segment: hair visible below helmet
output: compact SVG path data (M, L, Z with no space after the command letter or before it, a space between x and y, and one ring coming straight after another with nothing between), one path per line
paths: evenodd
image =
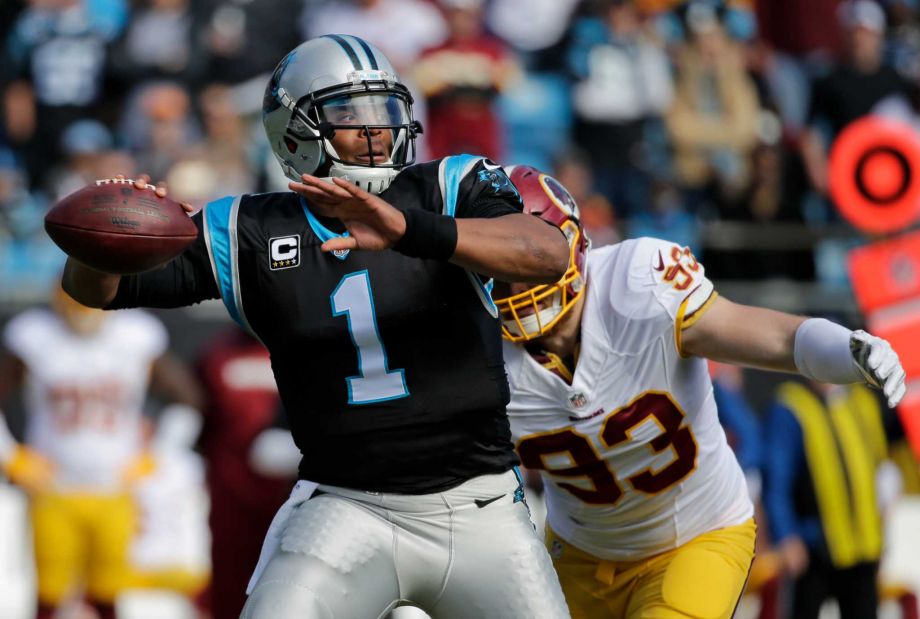
M325 35L304 42L285 56L275 69L267 85L263 101L263 124L273 152L287 177L298 182L303 174L313 174L325 164L330 163L329 177L342 178L373 193L378 193L386 189L401 169L415 161L415 138L422 126L412 118L412 97L408 89L400 83L394 67L380 50L360 38L348 35ZM372 151L370 131L391 131L392 145L389 157L379 162L372 156L368 163L348 162L341 159L330 141L337 130L362 130Z
M506 168L510 178L519 191L524 205L524 212L538 217L560 228L565 236L570 248L569 265L563 277L554 284L534 286L522 292L493 300L501 313L503 336L513 342L533 340L549 332L574 306L585 290L587 267L586 257L590 244L580 220L577 204L572 196L559 181L530 166L511 166Z

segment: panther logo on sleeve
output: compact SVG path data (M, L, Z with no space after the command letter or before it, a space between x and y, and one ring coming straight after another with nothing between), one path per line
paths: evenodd
M519 195L516 187L511 182L507 175L499 168L494 169L488 169L480 170L478 174L478 181L485 183L489 183L496 194L506 189L512 191L515 195Z

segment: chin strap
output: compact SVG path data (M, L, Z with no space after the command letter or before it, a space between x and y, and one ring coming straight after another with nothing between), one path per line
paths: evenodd
M373 194L379 194L388 188L399 171L394 168L373 168L361 166L348 166L335 163L331 166L328 178L340 178L361 188Z

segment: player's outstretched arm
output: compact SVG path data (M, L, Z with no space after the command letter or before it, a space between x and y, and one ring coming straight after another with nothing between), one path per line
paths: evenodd
M474 218L457 220L457 242L455 251L450 261L471 271L504 281L527 283L554 283L563 276L568 266L569 248L560 230L531 215L525 214L509 214L497 218L485 219Z
M720 297L699 319L682 333L682 352L724 362L773 370L796 372L816 381L840 384L864 382L883 390L890 407L896 406L905 393L905 373L896 354L887 341L862 331L853 331L824 319L800 317L767 309L736 304Z
M301 183L291 182L289 188L305 197L323 215L340 219L349 231L349 236L333 238L323 244L323 251L361 249L379 251L391 247L410 256L448 260L471 271L501 280L528 283L552 283L562 277L568 265L569 249L564 237L559 230L532 216L518 213L494 218L481 218L458 219L425 211L415 210L404 213L379 197L337 178L330 182L304 174Z

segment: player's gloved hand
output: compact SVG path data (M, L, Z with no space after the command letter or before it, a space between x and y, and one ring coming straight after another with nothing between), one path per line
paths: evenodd
M152 453L148 451L144 451L130 462L123 472L122 477L123 484L132 485L154 473L157 467L156 459Z
M850 346L856 366L867 383L882 390L886 398L889 407L894 408L901 400L906 392L905 381L906 375L897 354L886 340L872 335L862 330L858 330L853 332L850 338Z
M4 474L14 483L31 494L43 491L50 487L54 477L54 466L52 462L36 451L22 445L17 445L8 459L3 465Z

